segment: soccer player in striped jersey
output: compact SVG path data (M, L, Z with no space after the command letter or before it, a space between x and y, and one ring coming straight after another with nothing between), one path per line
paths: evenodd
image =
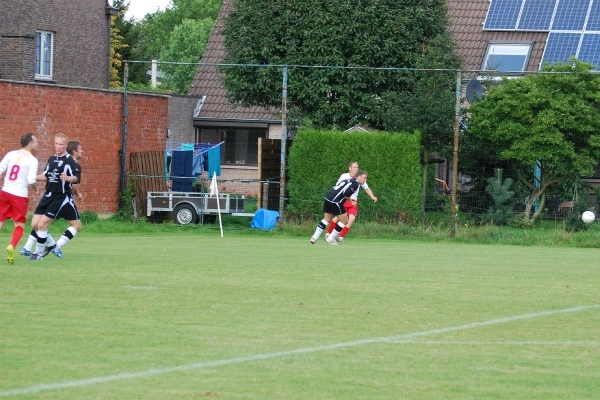
M47 252L46 247L48 236L48 228L52 221L59 218L65 218L71 225L68 229L70 233L69 241L81 228L78 211L73 202L72 186L80 182L81 170L79 165L71 155L66 152L67 138L64 134L58 133L53 140L56 153L50 157L44 171L37 178L46 178L46 185L45 192L35 211L32 226L37 237L37 243L35 253L31 254L30 260L41 260ZM78 228L73 228L74 223Z
M350 197L349 201L345 202L344 206L348 214L348 222L344 228L336 238L337 242L342 242L345 236L349 231L356 218L358 211L358 196L360 188ZM349 163L348 168L349 172L343 174L338 178L338 182L355 176L359 168L358 164L355 160ZM376 198L366 182L364 184L360 185L374 202L377 202L377 196ZM328 231L325 235L325 240L332 233L338 221L335 217L328 227Z
M338 223L333 231L326 240L326 242L333 245L337 245L336 238L343 229L348 221L348 216L344 204L357 191L360 186L366 182L367 178L367 173L363 171L358 171L355 177L336 182L338 183L325 195L323 207L324 217L317 226L315 232L311 238L310 242L314 245L322 233L335 216L337 217Z
M9 264L14 264L14 252L23 234L26 221L29 200L28 199L28 191L29 185L36 183L38 168L38 160L32 155L32 151L37 148L37 138L31 133L26 133L21 138L21 143L22 149L8 152L0 163L0 176L5 173L4 184L0 192L0 230L7 219L13 218L15 226L10 243L7 249L7 260Z

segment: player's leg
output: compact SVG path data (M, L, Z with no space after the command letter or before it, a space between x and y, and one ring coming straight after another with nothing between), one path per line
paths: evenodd
M35 250L32 254L29 259L32 260L41 260L44 256L47 239L48 233L48 228L54 219L44 214L40 219L38 223L38 228L36 231L38 239L37 240Z
M38 239L37 232L39 222L45 211L45 208L41 209L39 205L35 212L31 222L32 230L30 234L26 243L20 253L21 255L26 256L31 256L31 252Z
M327 230L326 237L333 231L338 221L338 218L336 217L334 217L329 225Z
M311 244L315 244L318 239L323 232L326 228L330 221L332 220L333 216L334 215L329 212L324 212L324 216L323 218L318 224L314 233L311 238Z
M28 198L13 195L5 192L0 192L1 200L1 205L0 218L4 223L9 217L13 219L15 226L13 230L10 243L7 247L7 260L9 264L14 264L14 255L15 249L23 235L28 206Z
M0 191L0 231L4 225L6 220L9 218L11 210L10 206L5 198L4 193L6 192ZM9 264L14 263L14 249L12 249L12 255L11 257L10 243L7 249L7 260Z
M55 248L51 249L52 254L62 259L64 256L61 249L74 238L77 233L81 231L82 227L77 208L71 200L70 202L63 207L60 212L59 215L64 218L69 222L70 226L71 227L67 228L56 243Z
M356 218L356 215L358 211L358 209L356 206L352 206L347 208L348 218L348 222L341 232L339 234L337 240L341 242L345 236L349 231Z
M56 243L55 248L51 249L52 254L60 258L64 258L64 256L61 249L74 238L77 233L81 230L81 224L79 220L68 221L71 226L64 232Z
M340 205L339 210L340 214L336 215L338 219L338 223L336 224L335 228L329 236L326 241L330 244L337 244L336 240L339 234L344 228L348 221L347 214L345 209L343 205Z

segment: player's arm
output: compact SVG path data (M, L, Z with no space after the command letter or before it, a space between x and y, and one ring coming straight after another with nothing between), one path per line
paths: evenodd
M73 166L70 170L62 172L60 176L60 179L65 182L68 182L72 184L76 184L80 183L81 179L81 175L80 170L78 166Z
M72 185L72 192L75 199L79 202L83 201L84 197L80 189L80 185L79 184L76 184Z
M43 172L42 173L37 175L36 180L39 182L43 182L47 180L47 175L49 168L49 164L47 164Z
M368 196L369 194L369 197L374 201L372 202L377 202L377 197L373 195L373 193L371 189L370 188L366 188L368 189L365 189L365 194L366 192Z

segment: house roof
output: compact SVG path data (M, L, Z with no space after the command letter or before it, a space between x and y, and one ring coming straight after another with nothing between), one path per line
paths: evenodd
M450 29L453 34L458 53L463 57L463 68L467 70L477 70L481 69L489 41L509 41L513 42L524 41L534 42L527 69L529 71L538 71L548 36L548 32L484 31L483 26L491 0L447 0L451 21Z
M206 96L197 119L239 121L247 120L260 121L281 121L280 111L273 109L266 109L258 106L248 107L234 107L227 98L226 91L221 82L223 74L214 66L200 65L190 87L189 95ZM223 30L226 17L234 8L235 0L224 0L214 26L200 64L217 64L223 62L226 52L224 41Z

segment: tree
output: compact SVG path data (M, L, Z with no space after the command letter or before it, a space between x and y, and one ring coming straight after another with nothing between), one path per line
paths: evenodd
M163 51L160 56L159 61L171 61L195 63L199 62L208 41L214 22L212 19L207 18L203 20L192 20L186 19L181 24L176 27L170 36L168 48ZM163 83L166 87L178 93L186 94L197 70L197 64L184 65L170 64L161 64L161 71L165 73L165 77Z
M262 64L313 65L352 67L378 67L407 68L422 65L432 68L426 61L439 60L438 65L455 68L457 57L453 57L451 41L447 33L448 21L446 3L438 0L340 0L336 1L306 0L271 1L266 4L264 0L236 1L234 11L228 16L224 33L227 52L225 63L242 64ZM419 80L402 71L297 67L289 69L288 108L293 114L310 119L315 126L344 128L358 123L381 128L383 121L374 111L373 99L388 93L415 93ZM281 105L282 68L252 68L224 67L224 82L231 100L242 105L277 106Z
M120 30L116 26L116 20L122 12L120 10L119 15L111 17L110 59L110 87L113 88L119 87L122 80L119 76L119 70L122 66L122 51L129 46L124 42L124 38L120 34Z
M222 0L172 0L172 5L168 6L164 11L159 11L146 15L144 19L139 22L140 30L140 39L136 47L136 53L142 60L150 60L154 58L158 58L162 52L166 51L169 46L171 35L177 26L181 25L185 19L201 21L206 19L215 20L222 2ZM199 62L202 55L200 53L196 61Z
M140 39L140 29L139 24L133 18L125 19L125 14L129 6L129 1L123 0L113 0L113 7L119 10L118 16L113 17L114 24L113 27L117 30L123 39L119 42L125 46L115 49L111 48L111 55L113 51L120 56L120 60L135 60L139 58L135 50ZM129 81L139 82L141 83L149 81L146 72L149 66L139 63L129 64ZM119 83L123 83L123 64L117 67L118 78L116 79Z
M591 72L593 65L572 58L569 62L545 65L539 73L516 79L505 79L502 84L492 88L483 100L470 106L469 134L484 137L491 147L486 150L495 151L500 160L509 160L519 179L531 191L525 203L525 221L535 221L544 208L545 193L550 186L564 179L578 175L591 175L600 158L600 75ZM537 163L540 167L539 180L534 175L534 169ZM539 199L539 205L532 216L533 205Z
M492 199L494 203L481 217L484 221L488 221L492 223L505 224L514 216L513 208L511 204L506 204L514 197L514 191L510 191L513 181L511 178L503 179L503 173L502 169L496 169L495 172L494 177L488 181L488 184L485 189Z

